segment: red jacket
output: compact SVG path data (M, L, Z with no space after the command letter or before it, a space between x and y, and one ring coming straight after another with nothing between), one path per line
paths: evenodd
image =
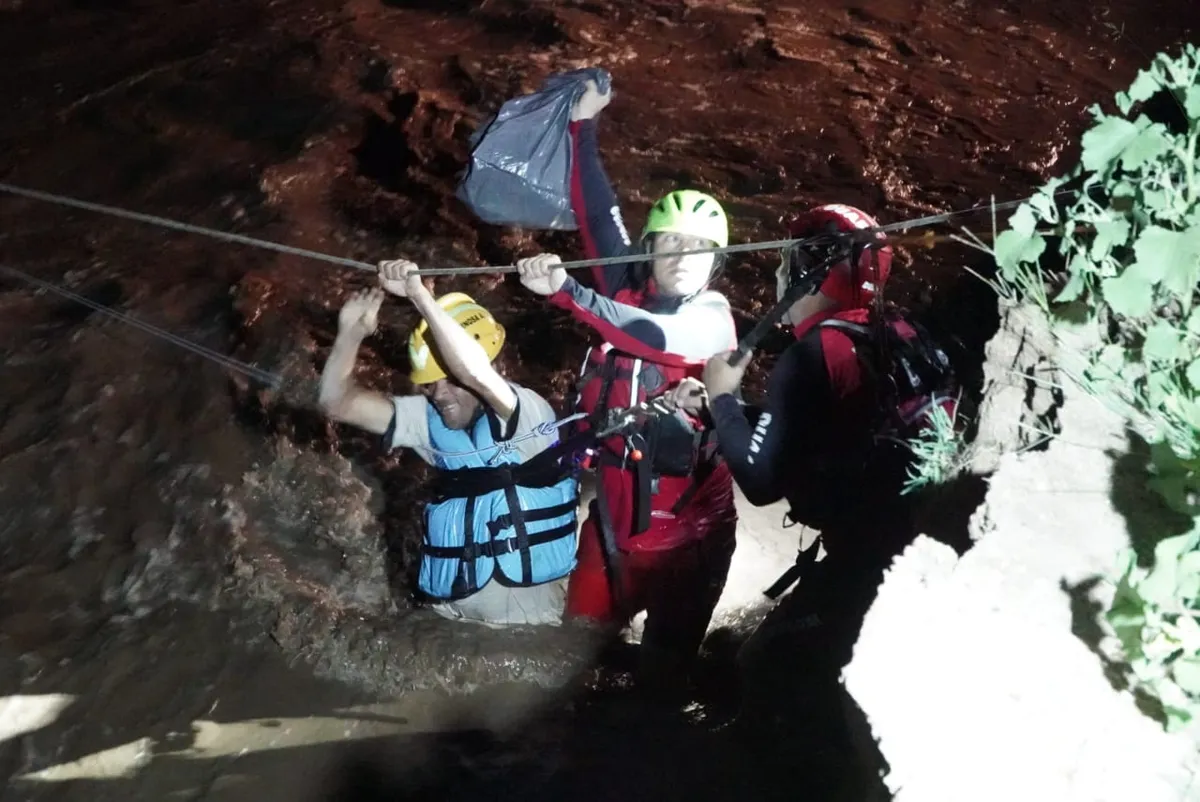
M658 297L646 263L629 263L594 269L595 290L570 279L549 300L595 330L598 339L585 360L577 408L586 413L626 408L674 389L686 376L699 379L708 357L736 347L736 330L727 300L717 292L703 292L690 300ZM703 536L710 526L736 520L731 477L727 469L698 460L700 484L682 506L679 499L695 483L697 472L679 476L661 473L648 479L645 473L657 455L669 451L680 462L683 426L664 427L676 435L659 447L639 439L609 438L600 470L618 544L625 550L663 550ZM633 254L641 250L630 242L613 191L597 155L594 125L590 121L571 125L573 151L572 202L588 258ZM641 465L624 458L634 448L644 453ZM649 528L639 533L638 511Z

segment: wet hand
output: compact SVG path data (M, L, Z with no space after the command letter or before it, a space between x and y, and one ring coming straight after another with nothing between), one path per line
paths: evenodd
M707 387L698 380L690 377L680 382L668 395L667 402L676 408L694 416L699 415L707 404Z
M576 121L594 118L611 101L612 91L601 94L594 80L587 80L585 92L575 104L571 113L571 120Z
M378 269L379 281L384 290L399 297L410 298L417 294L427 291L418 272L418 266L411 261L400 259L380 262Z
M547 296L552 295L560 289L567 279L566 270L560 266L562 260L555 254L540 254L539 255L519 260L516 265L521 282L526 288L540 295Z
M383 291L375 288L355 292L343 305L339 314L339 336L349 336L362 339L376 332L378 321L378 312L385 296Z
M749 354L745 357L735 366L729 365L729 359L735 351L730 351L722 354L715 355L707 361L703 373L703 380L710 397L714 397L728 393L733 393L739 389L747 366L750 360Z

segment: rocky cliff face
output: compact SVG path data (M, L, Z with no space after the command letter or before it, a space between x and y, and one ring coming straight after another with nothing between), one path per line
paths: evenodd
M845 687L864 712L887 765L884 780L899 801L922 802L962 799L1152 800L1170 802L1200 798L1197 730L1168 736L1126 688L1101 617L1115 592L1111 577L1119 550L1154 530L1154 521L1166 513L1162 504L1142 487L1134 468L1146 459L1126 433L1122 418L1070 381L1082 353L1098 341L1086 327L1052 329L1039 310L1015 306L1004 311L1000 330L988 346L986 395L975 470L989 470L987 494L969 524L974 546L963 556L923 535L893 563L867 616L843 678Z

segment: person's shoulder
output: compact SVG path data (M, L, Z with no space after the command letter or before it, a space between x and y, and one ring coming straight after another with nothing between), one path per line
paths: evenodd
M397 415L402 417L405 416L415 417L417 414L423 416L427 414L429 407L428 399L424 395L414 394L412 395L391 395L390 399Z
M534 390L515 383L509 382L518 400L518 407L517 414L519 415L518 428L527 430L532 429L545 422L555 420L555 412L549 403L541 394Z
M389 449L409 448L415 450L426 463L431 461L429 450L432 446L429 419L430 404L424 395L392 395L391 400L394 409L388 429L384 435L385 446Z
M698 306L711 307L726 311L730 310L731 306L727 298L724 294L714 290L705 290L695 296L689 303Z
M837 320L865 325L869 322L871 314L870 310L866 308L852 308L836 312L830 318Z

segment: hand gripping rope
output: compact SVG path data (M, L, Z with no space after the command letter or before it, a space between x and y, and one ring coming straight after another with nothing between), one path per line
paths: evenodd
M374 264L155 216L0 182L0 191L26 198L117 217L171 229L373 272L378 268ZM276 389L281 385L281 378L278 374L238 360L79 295L60 286L44 281L15 268L0 263L0 272L93 309ZM820 277L836 260L835 255L843 249L834 247L827 258L814 268L781 299L740 343L729 361L736 366L775 325L795 300L811 291ZM921 217L877 227L832 235L842 245L848 246L854 240L868 240L879 233L901 232L946 222L971 213L1015 208L1028 199L1022 199ZM694 254L726 254L787 249L830 239L830 234L812 238L775 240L660 254L664 257ZM516 265L460 266L418 269L417 274L423 276L494 274L516 272ZM624 410L614 410L616 417L610 416L604 436L617 434L647 414L662 414L665 410L643 404ZM644 261L645 254L632 255L561 262L559 266L567 270ZM551 422L502 446L510 449L519 441L547 435L580 417L576 415ZM932 244L933 238L928 234L913 240L919 244ZM1055 196L1074 193L1074 190L1060 190Z

